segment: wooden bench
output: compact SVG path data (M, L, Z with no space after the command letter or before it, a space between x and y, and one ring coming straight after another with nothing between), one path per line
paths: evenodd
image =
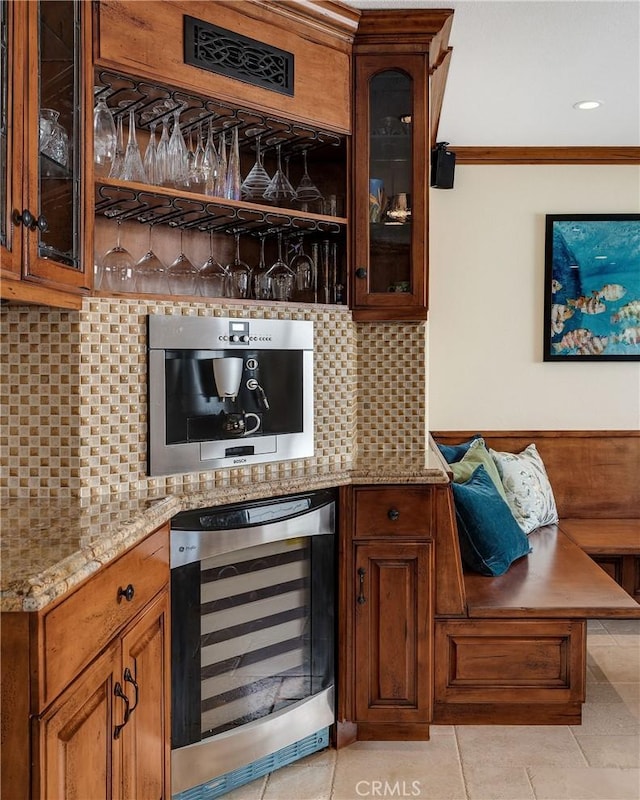
M586 665L586 620L590 618L640 618L640 605L587 554L590 549L601 548L594 556L639 558L638 536L640 432L533 432L483 433L487 445L495 450L518 453L534 441L546 466L560 515L560 524L542 527L530 535L533 552L515 562L503 576L490 578L462 570L460 562L454 567L457 537L452 491L448 489L449 514L440 511L437 548L444 554L445 574L438 569L436 592L434 724L579 724L582 705L584 701ZM453 445L471 437L474 432L433 433L437 441Z

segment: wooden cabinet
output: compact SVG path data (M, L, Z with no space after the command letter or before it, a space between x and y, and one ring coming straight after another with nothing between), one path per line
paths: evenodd
M73 308L80 308L80 295L90 289L92 266L86 273L83 243L88 245L83 206L86 201L82 180L86 150L84 111L87 107L86 94L91 98L92 86L84 78L85 54L90 52L90 14L81 13L84 4L78 0L45 0L38 2L0 2L3 46L1 55L3 82L6 74L6 91L2 91L2 124L0 128L0 147L1 221L0 225L1 295L3 300Z
M4 614L2 621L2 700L3 728L18 745L13 755L2 753L2 795L33 800L86 799L153 800L169 797L169 714L170 710L168 526L164 526L92 577L54 606L32 614ZM11 674L12 664L32 663L32 679L27 668L19 679Z
M427 318L428 274L428 211L429 155L432 144L432 118L437 118L440 98L439 83L446 71L446 48L452 12L448 11L363 11L354 45L354 143L352 304L355 320L423 320ZM431 101L431 85L439 65L444 70L439 74Z
M433 640L433 587L434 547L431 537L433 511L431 492L428 487L381 486L343 489L343 517L342 546L345 553L342 597L344 626L340 644L341 674L345 674L339 702L339 727L355 723L358 739L428 739L432 710Z

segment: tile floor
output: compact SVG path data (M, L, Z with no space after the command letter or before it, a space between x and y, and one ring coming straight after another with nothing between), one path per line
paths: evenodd
M640 800L640 620L593 620L588 623L587 695L582 726L433 726L429 742L382 743L359 742L338 752L325 750L225 795L225 800L361 800L367 798L412 798L419 800Z

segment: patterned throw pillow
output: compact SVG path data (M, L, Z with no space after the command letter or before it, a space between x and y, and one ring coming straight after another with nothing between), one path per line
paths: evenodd
M508 503L516 520L524 532L528 534L540 526L558 522L558 515L554 495L542 460L533 442L518 454L499 452L490 449L490 453L495 462L504 487Z

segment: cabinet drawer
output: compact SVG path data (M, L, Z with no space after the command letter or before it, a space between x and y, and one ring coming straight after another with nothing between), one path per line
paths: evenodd
M432 522L432 505L430 488L422 486L396 486L380 488L368 487L354 489L354 537L359 538L382 536L396 536L425 538L431 536Z
M41 702L44 707L104 648L117 632L125 625L169 582L169 527L164 526L83 583L77 590L44 616L42 623L42 633L44 665ZM130 600L122 594L129 586L134 589Z

